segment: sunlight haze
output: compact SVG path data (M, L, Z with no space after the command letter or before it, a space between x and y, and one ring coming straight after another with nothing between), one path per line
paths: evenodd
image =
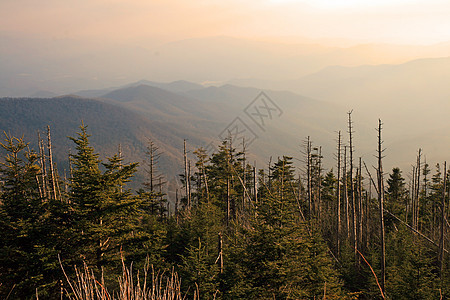
M353 39L368 42L379 42L425 44L447 41L450 27L450 4L445 1L408 1L404 0L390 1L383 0L375 1L331 1L327 0L309 1L282 0L212 1L182 1L178 0L160 1L108 1L104 0L84 1L64 1L48 0L40 1L20 0L18 1L3 1L0 5L0 33L8 35L38 36L56 39L67 38L73 39L86 38L122 40L153 38L164 40L221 35L243 37L292 36L314 38L338 38Z

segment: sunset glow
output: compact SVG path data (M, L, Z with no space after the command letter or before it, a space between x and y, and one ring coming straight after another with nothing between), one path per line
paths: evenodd
M327 0L305 1L288 0L206 1L195 2L178 0L162 1L108 1L104 0L84 1L66 1L46 0L37 2L28 0L4 1L0 4L0 26L2 34L7 34L56 38L86 38L126 40L140 38L162 38L166 40L195 37L222 35L241 37L272 37L281 36L319 38L342 38L362 41L425 44L442 42L450 39L450 3L438 0L430 1L383 0L377 1L356 0L338 1Z

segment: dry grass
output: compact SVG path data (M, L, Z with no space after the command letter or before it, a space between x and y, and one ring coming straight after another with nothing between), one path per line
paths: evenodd
M76 279L72 280L64 273L70 289L65 291L66 295L72 300L184 300L181 291L181 280L173 269L169 272L155 272L152 265L151 268L147 265L144 269L142 281L138 273L134 279L131 265L128 269L123 263L123 269L122 276L118 278L119 290L111 292L106 288L103 277L97 280L92 270L85 264L82 270L75 268ZM198 290L194 294L194 300L199 299L198 294Z

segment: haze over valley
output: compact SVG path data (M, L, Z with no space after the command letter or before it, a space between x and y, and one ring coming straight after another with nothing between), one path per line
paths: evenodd
M181 162L182 140L187 139L191 150L207 145L213 140L216 146L220 143L219 135L235 117L245 116L244 110L263 90L282 109L283 114L269 122L249 150L263 167L270 156L291 155L301 160L302 143L309 135L316 146L322 146L327 168L335 167L334 154L337 131L346 132L347 112L354 110L356 154L369 162L373 160L376 121L381 118L385 124L386 162L389 167L399 166L408 169L420 147L432 162L444 160L450 139L440 134L449 127L446 116L449 106L450 89L447 82L450 77L450 42L424 46L370 44L339 47L309 42L301 43L271 42L221 36L181 40L150 49L137 48L126 53L116 48L107 48L108 54L91 48L81 55L69 41L36 42L28 47L15 46L21 51L7 53L4 46L2 56L9 68L1 68L0 96L36 98L52 98L72 102L73 97L58 97L65 95L74 95L107 104L112 104L138 115L145 133L140 134L138 145L125 152L130 159L139 159L145 151L145 137L155 139L163 151L163 168L170 178L179 172L175 166ZM29 133L44 129L49 120L55 131L59 127L68 129L59 137L73 135L82 120L93 129L94 142L98 126L87 121L93 112L87 108L78 115L66 111L67 116L43 117L39 127L25 129ZM21 127L12 121L3 122L2 130L20 134ZM122 141L118 138L107 139L109 154ZM65 49L55 56L43 49L55 50L56 44ZM15 107L12 112L5 107L2 112L5 116L18 113ZM28 119L28 115L21 113L15 120ZM63 151L67 153L68 141L57 141L66 145ZM69 128L63 124L69 120L72 124ZM35 137L31 134L26 137L33 141ZM118 129L129 125L118 124ZM174 81L157 81L153 78ZM34 62L26 62L33 57Z

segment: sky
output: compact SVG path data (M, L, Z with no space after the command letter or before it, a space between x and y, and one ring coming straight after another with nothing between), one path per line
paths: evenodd
M199 0L193 1L179 0L3 0L0 3L0 34L12 36L40 37L54 39L75 39L121 41L172 41L182 39L222 35L226 36L263 39L278 39L293 40L302 38L323 39L339 38L364 42L377 42L407 44L429 44L450 41L450 1L436 0L271 0Z

